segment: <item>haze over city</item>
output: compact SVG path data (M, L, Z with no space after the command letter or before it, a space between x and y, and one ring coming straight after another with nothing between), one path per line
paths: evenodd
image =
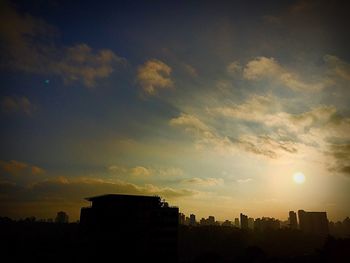
M109 193L160 196L179 208L186 215L195 214L198 220L213 215L218 221L233 220L243 213L255 218L267 216L287 220L289 210L326 211L329 220L338 221L350 215L350 88L350 61L347 5L341 1L150 1L0 1L1 68L0 77L0 215L16 219L28 217L53 218L58 211L67 211L71 221L79 220L80 208L88 204L84 198Z

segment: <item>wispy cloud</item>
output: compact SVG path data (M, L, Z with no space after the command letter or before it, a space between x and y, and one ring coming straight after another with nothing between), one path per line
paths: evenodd
M37 182L45 179L46 171L42 168L38 166L23 162L18 161L16 160L12 160L8 161L0 160L0 182L4 182L4 183L24 185Z
M6 161L0 160L0 165L1 173L4 174L11 176L17 176L22 174L26 174L30 176L33 175L39 175L45 173L44 169L41 168L37 166L22 162L14 160Z
M328 72L335 77L341 78L348 81L350 80L350 64L334 55L325 55L324 58L323 58L326 63L328 67Z
M334 162L329 168L330 171L342 174L348 177L350 177L350 144L348 143L346 144L331 144L327 153L334 158Z
M118 165L112 165L108 167L108 169L112 174L118 175L126 177L127 176L132 176L142 178L147 178L156 176L159 178L167 179L170 178L180 177L184 175L184 171L182 169L174 167L150 167L140 166L130 167Z
M322 90L327 84L325 81L322 81L314 83L310 83L302 80L300 76L297 74L279 64L274 58L261 57L257 57L247 63L243 70L243 77L248 80L252 80L254 81L262 79L268 79L276 82L296 91L313 91L313 92Z
M226 69L227 73L229 73L231 75L235 75L235 74L240 72L242 69L242 67L238 61L234 61L232 62L228 65Z
M236 181L241 184L249 183L250 182L254 180L251 178L245 178L243 179L237 179Z
M192 178L186 179L182 181L184 183L196 185L203 186L211 186L222 185L224 182L225 181L221 178L201 178L196 177Z
M293 153L297 152L297 147L294 142L266 135L242 134L238 134L234 137L225 134L221 135L216 129L218 128L210 127L194 116L186 114L183 114L178 117L170 120L170 125L182 127L196 138L196 146L200 149L204 147L209 147L220 153L236 153L240 150L244 150L247 152L265 156L269 158L277 158L282 153Z
M1 107L3 112L10 113L24 113L25 115L29 115L29 116L33 114L37 108L27 97L23 96L24 97L11 96L7 96L2 98L1 103Z

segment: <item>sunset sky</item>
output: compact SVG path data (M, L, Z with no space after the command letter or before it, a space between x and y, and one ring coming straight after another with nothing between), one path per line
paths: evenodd
M232 220L242 212L252 217L270 216L286 220L289 210L327 211L329 220L341 220L350 215L350 43L348 8L342 1L149 1L1 1L0 8L0 122L0 216L51 218L60 210L66 211L72 220L79 219L80 207L89 205L85 197L108 193L159 195L186 214L195 213L198 219L213 215L219 220ZM304 174L305 182L292 180L296 173Z

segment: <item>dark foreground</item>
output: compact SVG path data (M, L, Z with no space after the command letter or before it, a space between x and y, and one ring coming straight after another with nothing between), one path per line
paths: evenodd
M152 254L152 248L145 250L138 247L138 236L131 236L125 240L120 240L116 233L92 235L88 234L81 229L78 224L60 224L23 221L19 222L1 220L0 224L1 242L1 262L143 262L149 262L150 258L154 262L179 262L183 263L202 262L257 262L349 262L350 256L350 238L337 239L330 236L323 238L315 236L306 235L297 230L283 229L263 232L245 231L236 228L219 226L193 227L179 226L178 247L173 249L179 253L171 255Z

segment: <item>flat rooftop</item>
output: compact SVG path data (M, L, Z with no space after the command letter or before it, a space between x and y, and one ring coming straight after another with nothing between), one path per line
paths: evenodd
M153 196L135 195L117 194L104 194L106 195L102 195L90 197L85 198L85 200L93 202L94 201L103 201L122 200L144 200L151 201L149 200L156 201L160 201L160 197L158 196Z

